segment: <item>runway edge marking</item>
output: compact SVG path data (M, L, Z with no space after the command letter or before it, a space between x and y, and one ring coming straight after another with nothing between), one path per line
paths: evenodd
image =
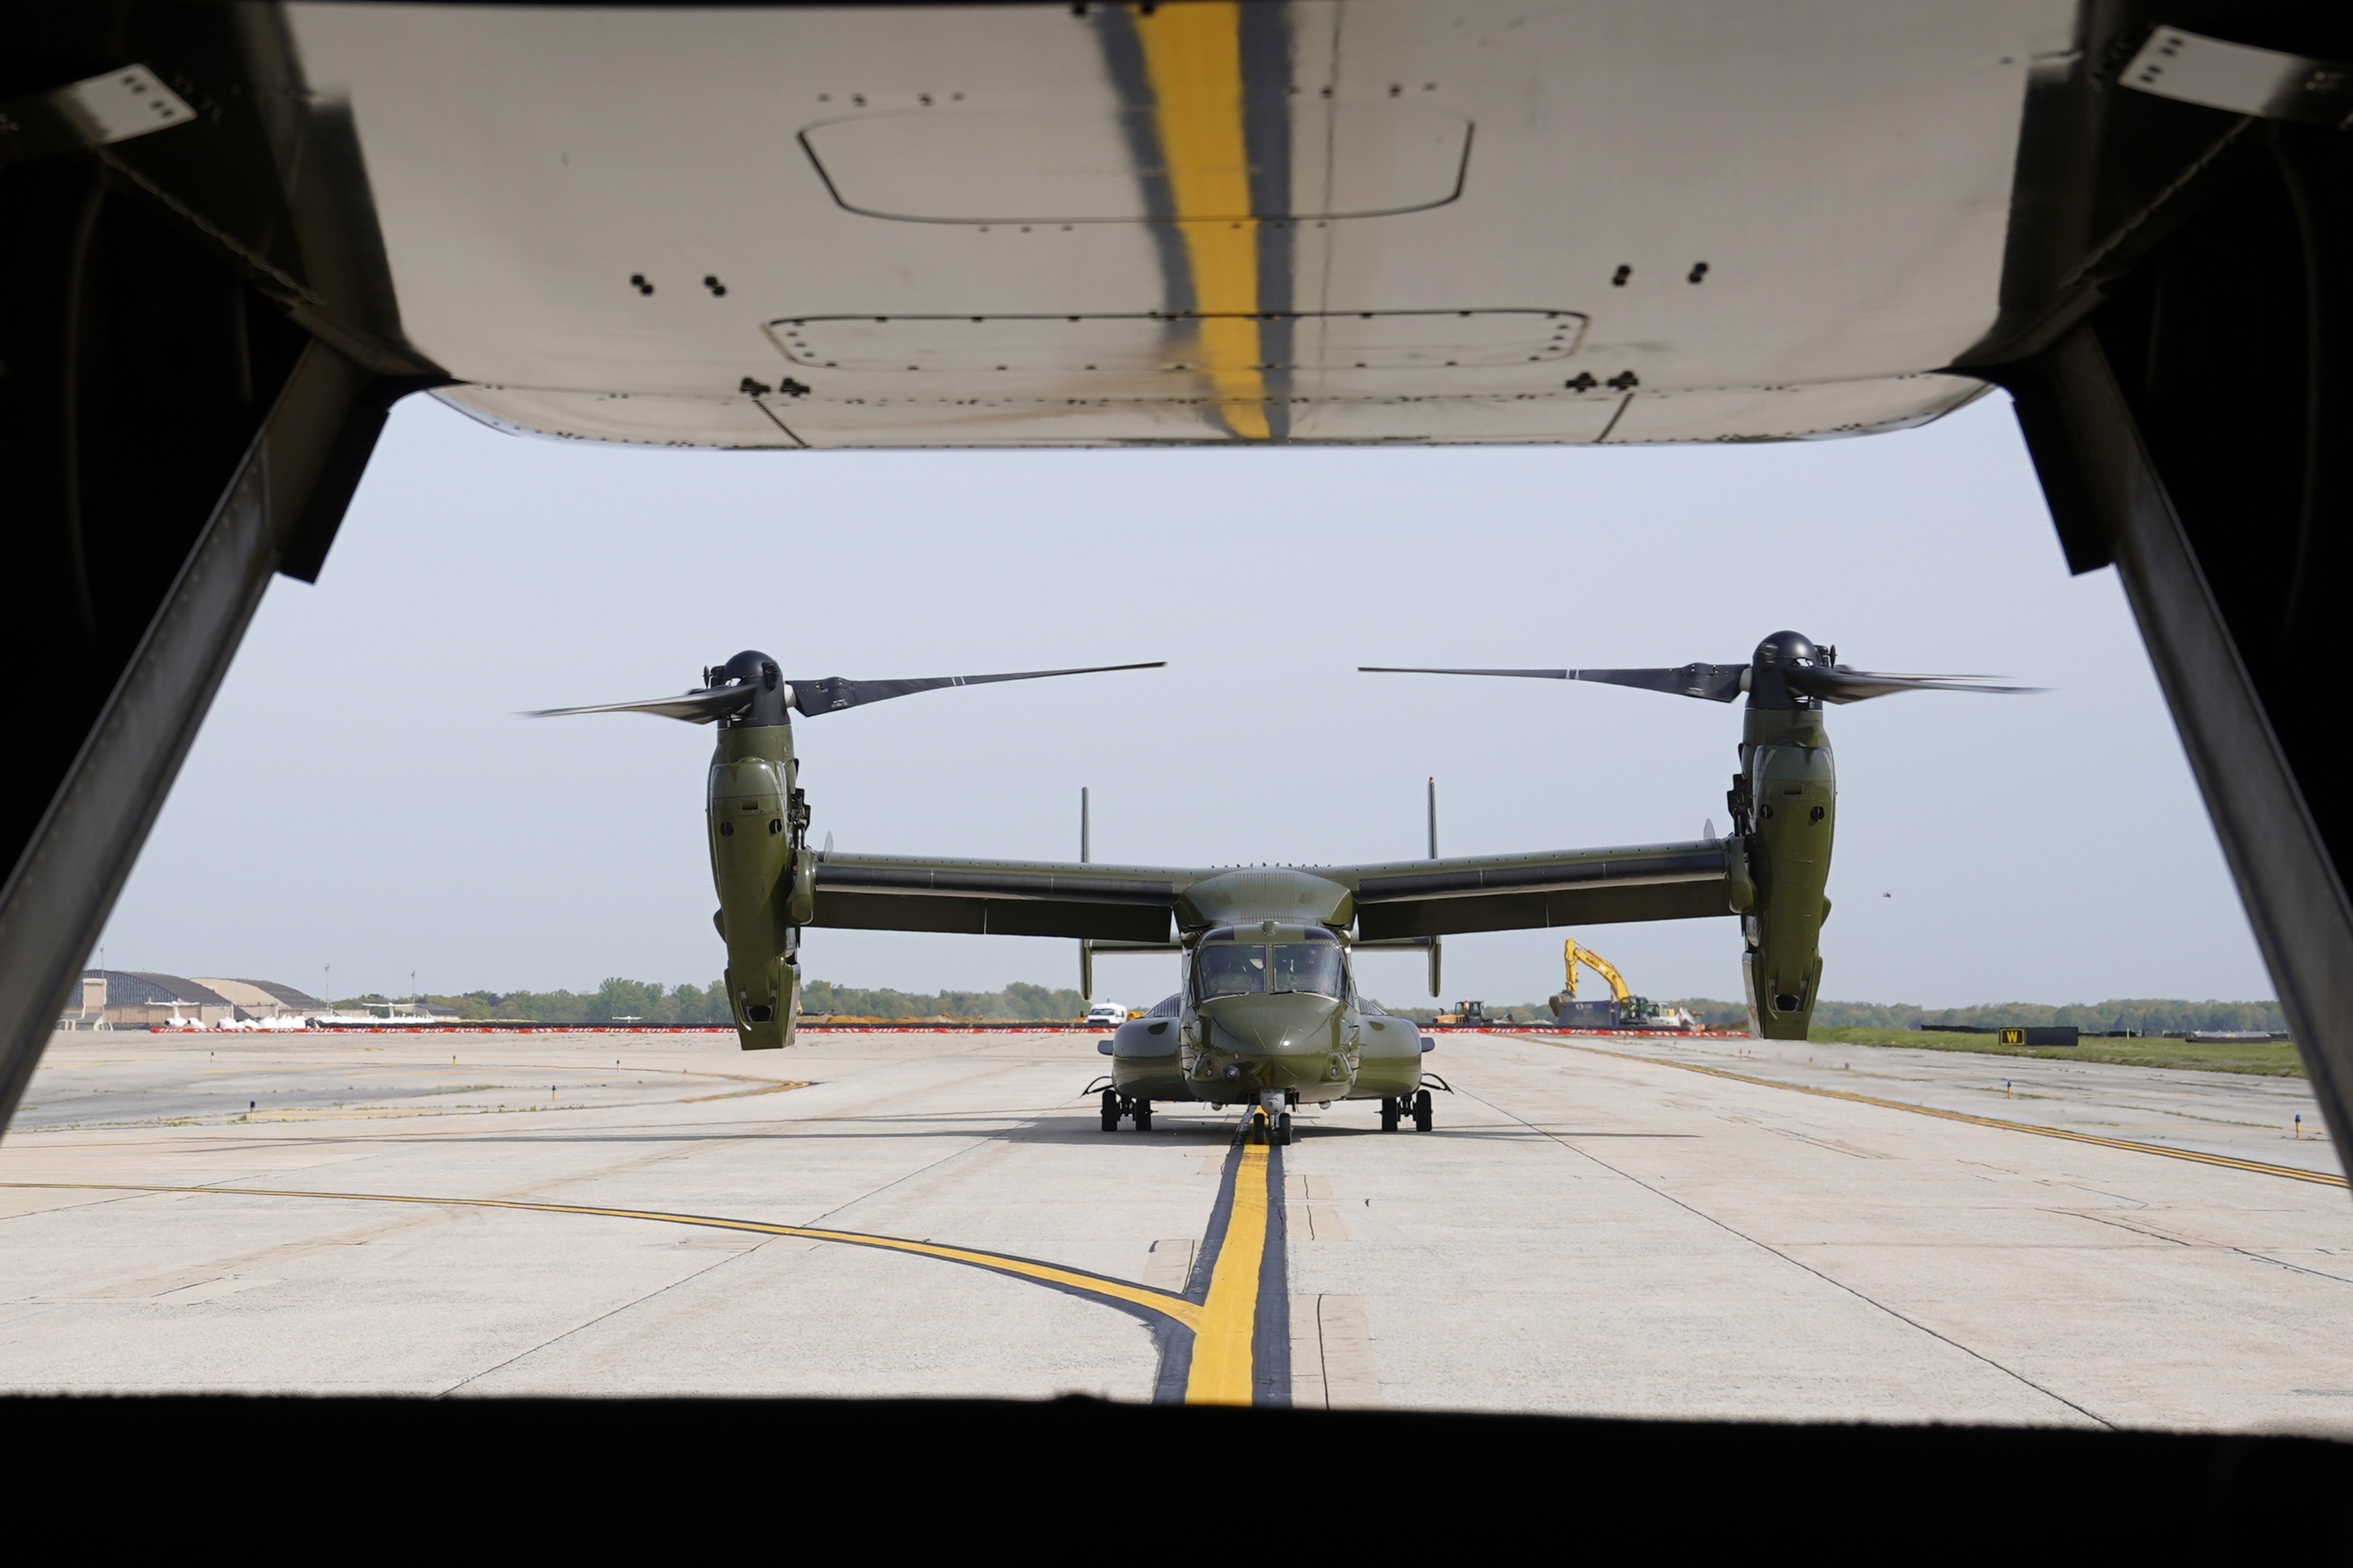
M1522 1036L1539 1043L1621 1060L1663 1066L1750 1084L1863 1104L1996 1129L2021 1132L2337 1187L2352 1185L2344 1176L2195 1151L2113 1138L2056 1127L2019 1122L1891 1100L1865 1095L1766 1079L1699 1064L1681 1062L1553 1040L1538 1040Z

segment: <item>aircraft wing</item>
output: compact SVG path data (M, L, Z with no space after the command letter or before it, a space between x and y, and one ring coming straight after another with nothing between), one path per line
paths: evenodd
M1200 872L1187 869L1085 864L929 858L828 853L818 856L816 871L814 927L1058 937L1159 943L1170 941L1177 896Z
M1750 896L1743 839L1736 838L1509 856L1409 861L1335 868L1320 873L1354 887L1359 941L1506 930L1731 916Z

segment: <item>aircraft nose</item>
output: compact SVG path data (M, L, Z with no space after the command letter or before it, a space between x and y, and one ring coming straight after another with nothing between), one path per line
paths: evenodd
M1204 1005L1204 1010L1235 1049L1258 1055L1319 1054L1329 1048L1325 1037L1340 1005L1334 999L1308 994L1260 994L1215 999Z

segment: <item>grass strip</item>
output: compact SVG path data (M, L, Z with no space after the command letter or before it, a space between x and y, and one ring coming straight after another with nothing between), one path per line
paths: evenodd
M2306 1075L2293 1041L2197 1042L2158 1038L2125 1039L2087 1037L2074 1047L2001 1046L1993 1036L1957 1035L1882 1027L1814 1027L1808 1032L1810 1042L1923 1049L1989 1056L2018 1057L2300 1079Z

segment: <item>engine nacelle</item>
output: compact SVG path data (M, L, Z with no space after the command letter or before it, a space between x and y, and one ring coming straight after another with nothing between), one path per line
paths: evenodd
M1790 710L1750 708L1746 714L1743 754L1751 813L1748 868L1755 889L1742 923L1746 943L1743 968L1752 1032L1767 1038L1804 1039L1820 981L1820 932L1831 907L1824 892L1831 858L1836 810L1835 763L1819 709Z
M796 933L813 911L814 857L797 846L792 811L793 765L787 725L723 729L710 773L707 825L714 887L721 906L714 921L727 947L726 985L741 1046L746 1049L779 1048L792 1043L798 993Z

